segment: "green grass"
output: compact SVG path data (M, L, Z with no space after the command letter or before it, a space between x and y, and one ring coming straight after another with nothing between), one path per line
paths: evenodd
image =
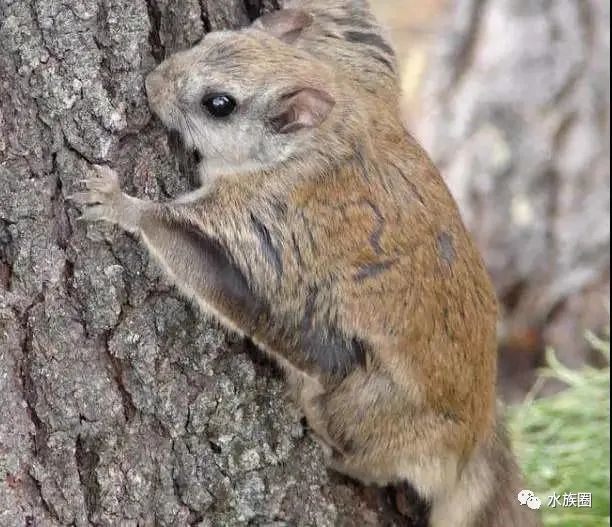
M609 498L610 480L610 339L601 340L590 333L587 338L595 349L605 357L608 366L603 369L585 368L579 371L569 370L558 361L552 351L548 352L547 358L548 366L542 372L540 382L552 377L561 380L568 385L567 389L553 396L536 399L537 386L525 403L510 410L510 425L516 450L527 480L526 486L542 499L542 515L545 527L600 527L610 525L610 502ZM554 493L561 496L565 493L592 492L592 508L548 507L548 497Z

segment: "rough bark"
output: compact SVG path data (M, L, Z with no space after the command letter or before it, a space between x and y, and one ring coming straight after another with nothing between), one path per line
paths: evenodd
M282 394L282 383L268 364L253 358L242 341L230 337L181 298L168 284L134 239L114 229L79 224L77 211L65 198L76 190L92 163L109 163L121 173L123 187L132 193L160 201L187 191L189 179L180 175L175 147L149 112L143 88L143 77L167 54L194 44L207 30L244 25L263 9L273 9L273 1L203 0L0 0L0 525L4 527L76 525L166 526L313 525L376 525L385 522L378 509L384 502L325 470L320 450L304 431L297 414Z
M544 345L554 345L563 361L574 366L587 359L584 330L601 328L609 321L610 177L610 112L609 81L610 3L596 0L461 0L454 2L448 25L440 36L439 53L434 57L426 90L428 95L421 131L423 137L460 204L466 220L484 254L505 310L503 344L511 356L504 366L511 366L519 383L528 379L524 370L535 363Z

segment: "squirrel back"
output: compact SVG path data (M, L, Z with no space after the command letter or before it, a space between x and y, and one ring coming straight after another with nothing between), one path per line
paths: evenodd
M385 32L374 16L365 0L290 0L285 3L285 10L265 15L256 21L255 25L262 28L275 26L279 18L283 18L283 31L287 30L286 24L295 27L292 44L309 52L314 56L335 66L360 89L372 92L383 92L388 96L398 96L399 90L398 66L395 52ZM304 20L304 13L308 18Z

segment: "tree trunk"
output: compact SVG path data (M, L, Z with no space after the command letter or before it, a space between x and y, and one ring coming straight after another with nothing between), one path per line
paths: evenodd
M610 3L595 0L460 0L455 2L430 71L421 131L425 144L440 167L484 255L504 308L503 347L508 352L504 361L505 375L517 374L507 386L514 388L526 380L525 369L538 363L538 354L548 344L557 350L563 362L575 367L588 357L584 331L601 329L609 323L610 250L610 90Z
M268 363L254 358L243 341L230 337L187 302L166 281L135 240L116 229L82 225L66 196L76 191L93 163L109 164L119 171L124 189L158 201L178 195L190 187L175 162L177 152L161 125L150 117L143 86L144 76L165 56L195 43L205 31L244 25L265 9L274 9L273 1L203 0L0 0L0 395L0 526L114 525L118 526L377 525L384 521L377 497L326 471L319 448L306 435L296 413L283 396L281 382Z

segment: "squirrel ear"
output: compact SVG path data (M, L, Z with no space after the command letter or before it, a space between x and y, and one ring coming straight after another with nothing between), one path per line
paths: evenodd
M327 93L323 91L311 88L304 88L283 97L280 104L278 111L271 121L274 128L278 133L285 134L296 132L305 128L313 128L317 127L325 121L335 104L335 100Z
M273 12L262 16L253 23L252 27L266 32L274 36L284 42L290 44L294 42L305 28L311 25L313 21L313 17L305 11L298 9L285 9Z

